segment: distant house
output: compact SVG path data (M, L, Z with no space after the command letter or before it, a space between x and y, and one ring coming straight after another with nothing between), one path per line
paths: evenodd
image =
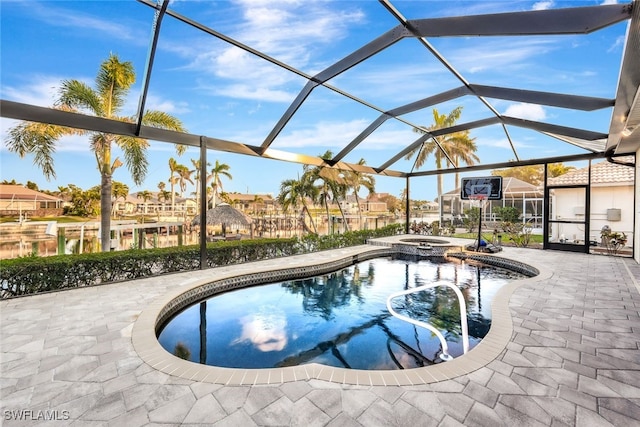
M591 165L590 222L588 237L591 241L600 241L600 234L603 227L608 226L612 231L625 233L628 237L628 245L632 245L633 237L634 211L634 176L635 168L627 166L615 164L608 161L602 161ZM571 186L586 185L589 181L588 166L548 180L548 186L567 186L568 188L551 190L550 198L552 218L569 221L584 219L586 212L584 190L580 188L571 188ZM551 239L556 240L564 239L573 240L574 236L584 236L584 229L573 229L570 223L558 225L557 229L551 229ZM617 162L632 162L633 158L616 158Z
M366 199L360 199L360 203L362 212L375 213L375 214L386 213L388 212L388 207L386 202L384 198L390 195L387 193L373 193L368 195Z
M499 221L500 219L493 210L497 207L515 207L520 212L522 221L537 229L542 229L543 201L543 189L527 182L511 177L504 177L502 184L502 192L503 196L502 200L498 200L483 202L483 220L488 221ZM479 202L466 200L461 200L461 192L459 188L442 195L442 216L445 221L458 218L464 215L464 212L472 207L477 207Z
M225 195L228 199L230 204L235 208L243 211L248 214L262 214L275 212L275 201L271 194L260 194L238 193L225 193ZM218 203L223 202L220 199Z
M196 211L196 203L195 199L176 196L173 202L170 197L165 200L159 196L159 192L149 192L148 198L144 198L141 192L128 194L125 199L119 198L114 200L114 214L123 216L132 215L147 215L152 214L162 216L174 216L195 215ZM175 208L175 212L171 211Z
M32 190L20 185L4 184L0 184L0 216L8 216L26 218L37 216L57 216L62 215L63 207L63 200L57 197L46 194L38 191Z

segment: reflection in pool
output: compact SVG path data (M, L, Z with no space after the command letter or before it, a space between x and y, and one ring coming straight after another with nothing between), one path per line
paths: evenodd
M467 310L469 348L473 348L489 331L492 296L500 287L512 280L525 277L519 273L488 266L434 258L426 260L403 256L391 258L379 258L361 262L333 273L310 278L246 288L220 294L187 308L168 321L159 334L159 341L164 348L182 358L214 366L240 368L271 368L313 363L357 369L405 369L439 363L442 346L437 336L431 331L393 317L387 309L386 300L390 294L432 283L452 284L458 287L464 297ZM463 348L459 302L455 292L447 286L437 286L418 293L405 295L393 299L393 309L406 317L429 323L445 337L449 354L455 357L463 354Z

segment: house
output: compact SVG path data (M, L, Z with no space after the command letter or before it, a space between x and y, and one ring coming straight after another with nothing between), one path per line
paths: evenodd
M591 167L590 198L588 210L583 188L589 183L589 167L578 169L558 177L549 179L548 184L551 188L550 192L551 218L559 222L550 230L552 240L581 240L580 237L585 235L584 229L580 229L581 224L571 222L585 220L585 214L589 213L589 225L588 238L594 242L600 242L600 235L603 227L608 226L612 231L625 233L629 239L627 245L631 245L633 241L634 209L634 176L635 168L606 161L593 163ZM616 162L629 163L633 162L633 157L616 158Z
M0 216L8 216L20 218L29 218L35 216L39 217L44 216L58 216L62 215L63 207L63 199L37 191L29 189L21 185L4 184L0 184Z
M125 199L119 198L113 200L114 205L113 210L114 214L122 216L133 215L150 215L150 214L169 217L174 216L194 215L197 211L197 207L195 199L176 196L173 201L169 196L166 200L157 192L138 192L127 195Z
M515 207L521 214L522 221L534 228L541 230L542 226L543 204L543 189L527 182L518 179L513 177L504 177L502 181L502 200L487 201L483 202L483 221L499 221L500 219L494 212L495 207ZM472 207L477 207L480 202L468 200L461 200L461 190L458 188L442 195L442 217L445 221L462 216L466 210Z
M224 196L233 207L242 211L248 214L266 214L275 212L276 209L275 202L271 194L259 194L237 193L224 193Z

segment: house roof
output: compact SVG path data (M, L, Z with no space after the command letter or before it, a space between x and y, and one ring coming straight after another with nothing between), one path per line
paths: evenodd
M632 185L634 181L634 174L635 168L627 166L612 163L608 161L597 162L591 165L591 184L627 184ZM584 167L567 173L558 177L548 179L550 185L567 185L586 184L588 181L588 167ZM633 157L623 157L616 160L618 162L629 162L633 161Z
M7 200L15 199L13 200L42 201L60 201L63 199L27 188L21 185L5 184L0 184L0 199Z
M254 202L256 195L263 200L258 202L262 203L267 203L272 201L273 199L272 195L268 194L258 194L236 193L226 193L231 199L235 199L241 202Z
M539 193L540 197L542 196L542 190L538 187L532 184L513 177L504 177L502 187L504 195L514 194L531 193ZM460 196L460 188L457 188L444 194L443 196Z

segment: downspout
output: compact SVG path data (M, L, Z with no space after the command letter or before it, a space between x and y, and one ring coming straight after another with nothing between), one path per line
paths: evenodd
M605 155L607 161L613 164L624 166L632 167L635 169L636 165L636 162L619 162L614 160L613 154L614 149L610 149ZM635 200L636 195L635 186L637 180L635 174L635 170L634 171L634 201L633 206L635 207L637 204L637 200ZM636 222L636 209L634 208L633 212L634 216L633 220L634 228L633 230L634 234L634 240L636 240L635 236L636 234L635 226ZM632 254L632 258L637 261L636 256L636 246L637 245L633 244ZM635 160L635 154L634 157Z
M406 178L406 191L405 210L406 214L405 225L405 234L409 234L410 211L410 178L408 175Z

